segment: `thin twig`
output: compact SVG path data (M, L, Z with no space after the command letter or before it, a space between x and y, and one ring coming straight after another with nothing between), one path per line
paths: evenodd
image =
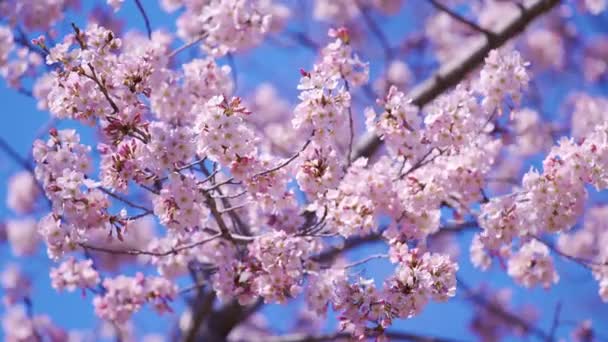
M144 20L146 29L147 31L148 38L151 39L152 37L152 31L150 21L146 12L143 6L140 1L141 0L135 0L136 5Z
M183 51L199 43L206 37L206 34L202 34L197 38L195 39L190 42L186 43L170 53L167 57L172 58Z
M373 254L361 260L343 266L344 269L356 267L366 263L372 260L377 259L388 258L388 254Z
M608 267L608 263L603 263L590 260L567 254L560 250L551 243L540 238L536 236L532 236L534 239L548 247L552 251L560 256L570 260L586 268L591 269L595 266L596 267Z
M134 208L142 210L146 213L151 213L154 212L150 209L132 202L132 201L128 199L114 193L109 190L99 186L99 190L111 197L112 197Z
M556 306L552 324L547 341L548 342L554 341L555 335L556 332L559 324L559 319L562 307L561 302L558 302Z
M465 18L448 7L442 4L436 0L428 0L434 7L441 11L445 13L455 20L467 26L475 31L482 33L489 39L494 39L495 33L483 28L475 23Z
M96 246L85 243L81 243L79 244L82 248L105 253L113 254L132 255L132 256L143 255L162 257L178 253L185 250L193 248L214 240L223 236L219 233L212 236L193 243L169 250L162 252L156 252L143 250L131 249L118 249L103 247Z
M212 198L217 199L232 199L240 197L248 193L247 189L242 191L235 194L230 195L226 195L212 196Z
M225 214L234 211L244 208L250 204L251 203L244 203L238 205L223 209L222 209L218 211L220 214Z
M231 92L236 93L238 89L238 73L234 56L230 53L226 53L226 57L229 65L231 69L232 80L233 82L233 88Z
M352 160L352 154L354 139L354 125L352 109L352 104L348 106L349 122L349 139L347 157L347 168L351 166ZM344 82L345 84L345 88L347 92L350 92L350 87L348 81L343 77Z
M308 139L301 149L296 153L286 160L278 165L277 166L254 175L252 178L263 176L270 173L274 172L286 166L299 157L300 154L304 152L304 150L308 147L311 142L311 139Z

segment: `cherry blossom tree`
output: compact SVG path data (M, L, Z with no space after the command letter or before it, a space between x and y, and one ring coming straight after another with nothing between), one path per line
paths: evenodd
M400 328L402 322L413 321L429 307L456 302L470 312L469 329L480 341L519 339L605 341L598 312L608 301L608 207L603 201L608 185L608 97L602 97L608 77L607 1L603 0L109 0L1 0L0 5L0 71L6 91L30 98L48 119L25 154L7 138L0 139L6 162L16 166L6 182L6 207L0 233L9 261L3 260L0 281L3 296L2 329L6 341L178 340L183 341L457 341L461 338ZM64 311L37 311L33 285L52 288L56 297L82 295L82 310L93 312L100 323L80 332L57 323ZM552 289L565 283L575 288L582 282L593 282L594 292L580 291L573 303L592 303L586 315L574 315ZM155 311L155 319L170 320L170 328L144 337L134 316L143 311ZM533 296L538 289L557 297L557 306L546 311L511 298ZM33 281L22 265L41 261L45 279ZM508 277L505 288L493 288L479 278ZM267 307L291 307L289 316L268 315ZM273 54L286 53L297 63L275 64ZM149 11L164 11L166 22L153 21ZM582 269L584 280L575 280L568 272ZM137 18L120 19L129 6ZM437 324L450 317L435 317ZM290 74L290 83L279 75Z

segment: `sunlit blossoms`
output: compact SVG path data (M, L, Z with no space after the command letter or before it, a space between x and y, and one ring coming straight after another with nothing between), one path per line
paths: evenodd
M187 11L177 20L178 30L178 35L187 40L202 39L202 49L213 55L220 56L228 53L254 46L260 42L265 34L270 28L272 18L271 14L273 5L270 1L258 0L217 0L208 2L192 1L184 1ZM168 9L173 9L171 5Z
M480 74L480 78L478 86L481 93L486 97L482 104L490 111L497 109L500 113L499 105L504 98L507 95L515 104L519 104L522 92L522 90L526 87L529 80L529 76L526 70L527 63L524 61L519 53L514 53L506 55L502 54L495 50L491 52L486 59L485 65Z
M106 292L101 296L95 297L94 304L96 313L101 317L111 321L120 322L125 322L135 312L139 311L142 305L149 303L160 313L172 310L167 303L176 295L176 287L167 280L161 277L149 278L144 277L140 272L134 277L128 277L121 275L115 278L108 278L103 281L103 286Z
M351 103L351 97L348 87L361 85L368 81L369 66L361 61L357 55L352 52L349 33L344 27L336 30L330 30L329 37L336 39L321 51L321 59L310 72L305 70L301 71L302 76L298 88L301 92L299 97L301 101L294 110L294 118L292 122L295 128L306 133L305 134L314 136L315 140L331 141L341 135L341 131L344 127L344 123L348 120L349 110Z
M40 191L33 175L29 172L24 171L15 175L9 179L8 190L7 206L15 212L23 214L31 212L34 208L35 203Z
M550 256L548 247L535 240L533 240L524 244L515 254L511 256L508 262L508 274L512 277L519 283L527 287L532 287L540 285L546 288L557 282L559 278L554 268L553 260Z
M608 100L603 96L608 73L608 37L601 29L607 1L462 1L345 0L319 1L245 0L95 0L0 0L0 76L6 85L4 129L0 137L0 170L5 172L5 211L0 220L3 266L0 270L2 338L12 342L117 340L122 341L308 341L473 340L525 339L595 341L606 324L589 309L608 301L608 212L604 199L608 184ZM579 284L569 275L575 266L594 287L575 296L561 296ZM88 312L99 321L90 326L66 316L50 318L42 313ZM139 326L156 317L152 335ZM422 334L423 320L438 328ZM64 330L53 323L67 321L72 328ZM496 280L507 289L492 290Z
M77 261L72 258L70 258L60 264L59 267L51 269L50 275L53 288L60 290L74 291L77 288L84 289L93 288L101 281L98 272L93 267L93 261L89 259L90 260Z

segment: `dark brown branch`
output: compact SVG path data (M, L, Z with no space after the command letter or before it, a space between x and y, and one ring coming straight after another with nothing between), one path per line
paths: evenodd
M215 201L208 193L204 193L206 200L207 205L213 217L216 221L220 230L221 236L230 241L235 242L226 223L225 222L222 217L222 212L218 209Z
M187 331L183 339L184 342L194 342L199 332L200 327L207 316L211 313L214 301L216 296L214 291L210 291L206 293L200 293L200 291L196 301L193 306L198 309L194 312L194 316L190 327Z
M202 330L201 334L190 340L184 340L184 342L202 341L209 342L215 342L226 341L226 338L235 326L244 321L261 307L264 302L260 299L253 304L248 306L243 306L238 303L238 301L234 300L221 307L217 310L209 314L203 326L193 326L189 329L198 329Z
M521 12L518 16L504 24L504 26L496 31L494 39L488 40L486 36L475 44L467 54L453 62L443 65L437 72L424 82L415 88L407 95L415 105L422 107L433 100L448 89L456 85L464 79L469 72L473 70L482 63L489 52L494 49L498 48L511 39L523 31L533 21L559 4L561 0L537 0L523 7ZM382 144L380 138L374 134L368 134L362 138L355 148L353 161L362 156L367 157L372 156Z
M143 6L140 1L141 0L135 0L136 5L144 20L146 29L147 31L148 38L151 39L152 37L152 31L150 22L146 12Z
M473 30L482 33L491 40L495 37L494 33L486 29L481 27L472 21L470 21L436 0L428 0L434 7L441 11L445 13L455 20L467 26Z

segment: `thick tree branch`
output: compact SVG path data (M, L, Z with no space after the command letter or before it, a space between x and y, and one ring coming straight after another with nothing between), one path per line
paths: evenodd
M446 90L456 85L465 78L467 74L481 64L490 51L499 47L523 31L533 21L559 4L561 0L536 0L527 5L523 5L520 14L508 21L496 31L493 39L483 37L471 47L468 53L450 63L444 65L432 76L414 89L407 95L415 105L422 107L433 100ZM355 147L353 159L372 156L382 144L380 138L374 134L368 134L363 137Z

